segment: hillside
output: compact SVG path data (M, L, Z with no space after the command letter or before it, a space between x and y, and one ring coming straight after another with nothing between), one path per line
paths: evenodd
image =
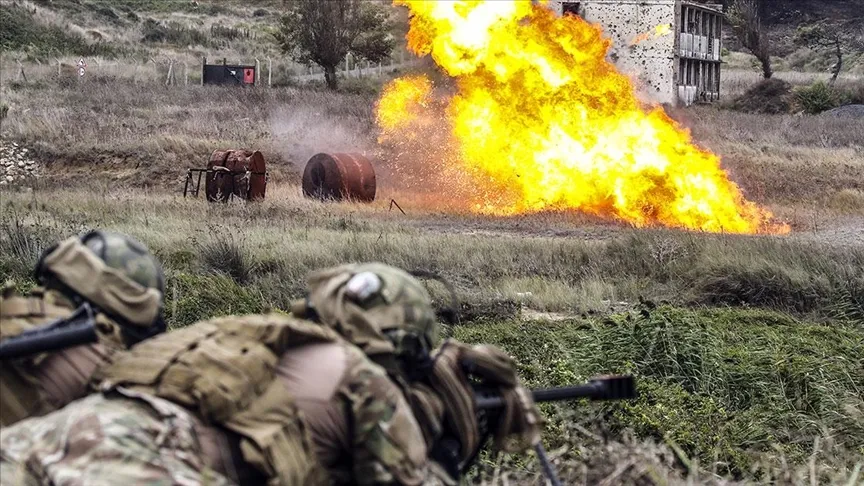
M142 60L162 56L190 61L203 57L245 60L281 56L271 41L271 34L283 3L278 1L260 0L246 2L232 1L140 0L3 0L0 4L0 44L4 51L22 52L26 58L44 61L57 56L98 56L111 59L129 58ZM792 59L793 68L822 70L831 60L827 55L824 63L813 59L817 54L804 52L792 42L795 29L800 25L825 20L838 28L864 35L859 26L864 14L859 2L852 0L767 0L764 5L764 18L778 59L790 56L808 59ZM860 70L860 53L851 48L850 71ZM404 11L394 9L394 15L401 21L395 33L399 39L404 32ZM733 50L741 50L736 40L727 34L726 45Z

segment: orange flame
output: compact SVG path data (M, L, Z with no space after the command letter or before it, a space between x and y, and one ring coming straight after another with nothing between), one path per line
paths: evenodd
M719 157L693 144L688 131L678 126L659 106L643 108L628 77L618 72L605 58L611 41L603 38L601 29L575 16L558 16L544 6L522 1L431 1L393 0L411 11L408 47L419 55L430 55L437 65L455 80L458 90L448 101L445 114L464 173L475 175L478 199L472 209L481 213L507 215L553 209L576 209L588 213L625 220L638 227L659 225L715 232L750 233L787 233L788 227L771 222L771 213L746 200L721 168ZM411 128L430 97L432 82L424 76L397 79L386 88L377 106L378 123L384 135Z
M655 27L653 32L648 32L637 35L631 43L630 46L635 45L653 38L658 38L667 35L671 33L671 24L660 24Z

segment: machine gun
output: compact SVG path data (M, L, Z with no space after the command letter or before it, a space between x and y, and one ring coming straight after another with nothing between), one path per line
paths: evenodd
M19 358L36 354L94 342L98 341L95 325L95 311L86 301L74 311L70 316L58 319L35 328L29 329L17 335L3 339L0 343L0 360Z
M577 399L588 399L593 401L633 399L637 397L634 377L629 375L623 376L602 376L591 379L588 383L580 385L556 388L531 390L534 402L544 402ZM496 411L504 406L502 398L493 391L477 387L475 391L476 402L478 411L478 421L483 429L487 428L486 424L496 421ZM541 442L534 444L534 450L546 475L553 486L560 486L560 482Z

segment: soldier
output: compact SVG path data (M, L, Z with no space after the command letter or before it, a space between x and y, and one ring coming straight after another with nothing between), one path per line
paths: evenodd
M338 267L313 274L305 314L318 313L326 326L279 314L228 317L209 320L143 343L121 355L97 377L103 394L92 396L44 419L37 425L3 433L0 482L15 477L16 465L28 464L27 470L17 469L26 479L47 481L69 476L86 485L131 482L196 484L206 480L213 484L453 484L480 446L480 441L458 443L477 429L475 415L469 410L449 435L451 419L443 408L454 400L435 398L433 385L411 395L427 404L431 434L420 426L405 395L411 385L369 360L364 352L392 367L393 374L410 375L397 363L410 355L397 349L430 350L438 330L426 290L409 275L391 267L373 264ZM457 377L448 381L452 395L466 399L470 409L472 395L468 382ZM461 366L449 360L436 358L434 368ZM134 451L128 451L129 436L137 438ZM156 436L171 446L156 444ZM460 431L458 424L474 424ZM455 441L457 454L449 453Z
M439 328L429 294L421 283L403 270L378 263L367 263L340 266L315 272L309 277L309 294L305 300L294 304L292 313L318 321L334 329L357 345L374 361L385 369L390 377L403 391L421 428L431 459L444 469L453 481L470 466L488 436L493 436L496 448L509 452L522 452L539 441L543 420L529 391L523 387L517 375L515 361L501 350L489 345L469 346L449 338L439 349L432 350L439 340ZM498 416L485 418L486 425L480 426L473 385L501 394L507 404ZM423 276L439 280L447 286L452 298L450 305L443 313L453 319L457 311L455 292L440 276L423 272Z
M99 366L107 362L114 351L125 348L147 337L165 331L162 315L163 278L161 265L142 244L124 235L103 231L93 231L78 237L71 237L48 248L37 263L34 274L41 286L26 295L18 295L10 284L4 287L0 299L0 338L5 340L56 321L88 316L83 310L92 309L92 322L76 329L89 344L70 342L63 348L72 326L55 325L40 335L61 343L59 350L19 358L3 360L0 372L0 426L5 427L28 417L40 416L57 409L86 394L90 377Z

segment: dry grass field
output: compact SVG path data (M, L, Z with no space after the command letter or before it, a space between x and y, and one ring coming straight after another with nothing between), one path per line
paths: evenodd
M864 340L864 121L820 116L750 115L713 107L696 107L671 113L704 145L721 155L728 171L749 197L791 223L794 232L784 236L729 236L659 229L637 229L579 214L558 212L504 218L470 214L435 185L419 192L399 185L412 168L387 163L398 155L378 146L372 118L374 85L341 94L298 88L235 90L205 87L166 87L122 77L3 84L3 95L10 108L1 137L25 145L44 170L40 178L23 186L4 187L0 215L0 271L23 287L30 285L28 270L42 249L54 239L95 227L117 229L140 238L163 260L168 274L167 315L174 328L208 316L279 309L302 294L304 276L314 268L349 261L374 260L440 272L455 284L462 300L462 325L448 328L446 334L471 342L494 342L516 356L525 380L533 386L556 386L581 381L599 373L631 372L639 376L642 397L633 403L549 406L548 444L567 482L586 484L652 481L656 484L754 482L855 484L864 455L864 368L861 363ZM244 146L264 151L273 175L264 203L215 205L181 196L185 169L202 166L213 149ZM310 155L320 151L362 151L375 159L380 179L378 198L371 204L326 204L302 198L297 176ZM471 475L486 484L538 483L538 467L530 458L485 456ZM441 298L444 290L430 283L434 296ZM388 206L394 198L406 214Z
M0 186L0 277L24 289L33 285L30 270L43 249L57 239L97 227L122 231L142 240L163 262L167 277L166 315L172 329L212 316L284 309L303 293L305 275L313 269L353 261L382 261L406 268L436 271L453 283L461 299L461 324L445 327L445 334L467 342L496 343L514 356L525 381L534 387L563 386L608 373L634 373L639 381L640 399L625 403L542 405L549 419L544 440L566 484L860 484L864 477L864 141L864 120L820 115L761 115L732 111L728 103L759 81L751 70L725 70L720 104L669 110L671 116L691 131L696 142L722 156L723 167L748 197L791 225L790 235L739 236L631 226L565 210L509 217L482 216L468 211L443 178L425 180L429 161L406 156L397 146L379 144L372 112L381 84L367 79L346 81L338 94L315 86L242 89L165 84L159 63L135 58L135 40L119 22L100 21L76 2L60 1L53 11L40 2L23 2L45 23L61 25L71 17L86 36L94 29L131 53L123 61L95 59L85 79L57 75L55 63L26 63L27 80L16 79L16 58L0 58L0 98L8 110L0 123L0 140L5 148L15 141L39 167L38 176ZM265 202L216 204L181 195L186 169L203 167L213 149L252 148L263 151L271 175ZM373 203L324 203L303 198L298 180L306 162L316 152L362 152L374 161L379 191ZM534 457L484 454L468 476L474 484L544 484ZM212 25L257 15L252 7L232 3L204 18L196 10L174 12L159 0L148 0L148 16L162 22L176 17L204 32ZM827 74L779 71L776 76L798 86L828 78ZM230 55L253 55L257 39L231 45ZM837 83L845 90L861 89L862 77L849 73ZM194 62L198 52L164 49L161 53ZM447 295L441 286L428 283L436 303Z

